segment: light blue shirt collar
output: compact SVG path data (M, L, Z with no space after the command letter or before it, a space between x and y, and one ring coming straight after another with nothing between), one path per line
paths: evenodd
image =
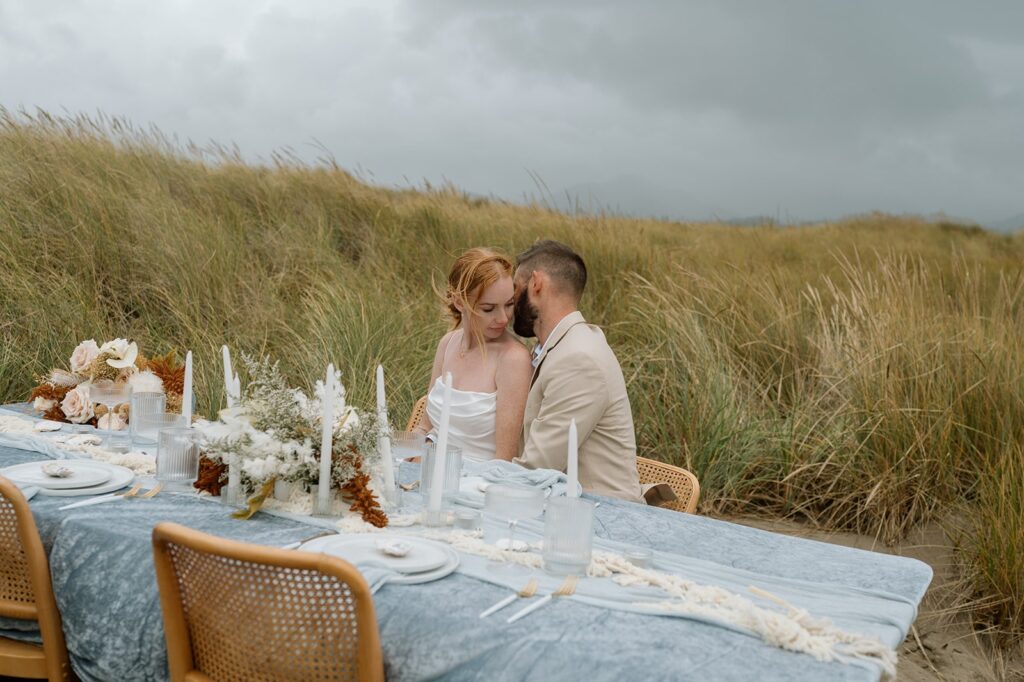
M533 368L536 369L542 361L546 351L547 342L556 337L556 333L565 322L572 314L572 312L561 319L556 325L556 326L547 337L547 341L543 345L538 343L533 350L533 356L531 362Z

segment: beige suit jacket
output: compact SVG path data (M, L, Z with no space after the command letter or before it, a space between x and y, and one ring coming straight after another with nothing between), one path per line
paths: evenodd
M585 491L643 503L637 470L635 436L631 411L622 370L601 329L586 323L581 313L576 311L567 316L548 340L533 377L525 411L521 455L513 461L530 468L547 468L564 471L567 466L568 431L571 419L575 418L578 432L578 467L579 481Z

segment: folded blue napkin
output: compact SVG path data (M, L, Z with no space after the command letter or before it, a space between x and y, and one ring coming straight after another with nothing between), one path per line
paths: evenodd
M565 473L549 469L528 469L507 460L486 460L482 461L466 460L463 464L463 472L465 476L478 477L489 483L511 484L551 490L550 496L565 496L568 486L568 479ZM483 508L485 499L484 493L470 490L462 490L452 500L458 504L475 508ZM577 482L578 493L582 494L582 489Z

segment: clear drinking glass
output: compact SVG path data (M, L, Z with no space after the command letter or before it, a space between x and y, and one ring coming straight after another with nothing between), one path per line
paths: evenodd
M95 382L91 385L89 390L90 398L93 402L103 404L108 408L108 412L112 412L119 405L130 401L131 395L131 387L125 383L120 383L107 379L103 379ZM104 445L108 447L112 444L112 436L117 432L109 428L104 430L106 434ZM108 417L108 426L112 425L112 419Z
M195 433L191 428L177 427L161 429L158 434L158 448L156 460L156 479L163 483L178 487L186 487L198 479L199 457L199 450L195 441Z
M396 431L392 433L391 441L392 455L396 462L405 461L413 458L422 456L426 443L424 434L416 432L402 431Z
M486 489L484 515L507 524L508 530L508 545L510 549L514 547L516 525L520 520L535 518L544 513L545 495L543 489L509 484L492 484ZM511 572L524 572L525 568L516 564L498 563L489 567L493 570Z
M447 450L446 465L443 482L442 495L443 502L449 501L451 496L458 493L461 475L462 455L461 447L449 446ZM427 443L421 463L421 475L420 490L424 500L429 500L432 485L436 454L436 443Z
M545 516L543 551L544 568L547 572L558 575L584 575L591 561L593 534L594 504L590 502L576 497L557 497L548 501Z
M160 413L146 414L141 416L135 423L137 439L156 442L160 430L170 428L185 427L185 420L183 415L176 413L170 413L162 412Z
M138 435L138 420L145 415L154 414L160 414L165 412L166 404L166 395L161 392L133 392L131 398L131 406L129 416L129 432L134 440Z

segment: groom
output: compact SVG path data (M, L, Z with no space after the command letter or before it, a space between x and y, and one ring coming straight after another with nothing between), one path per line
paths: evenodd
M521 455L513 461L530 468L566 469L569 424L575 418L578 432L578 476L584 491L643 502L637 471L635 436L631 411L621 368L601 329L587 323L577 308L588 277L583 259L567 246L551 239L538 242L518 256L514 278L515 294L514 331L522 337L537 337L538 343L534 351L534 372L525 410Z

